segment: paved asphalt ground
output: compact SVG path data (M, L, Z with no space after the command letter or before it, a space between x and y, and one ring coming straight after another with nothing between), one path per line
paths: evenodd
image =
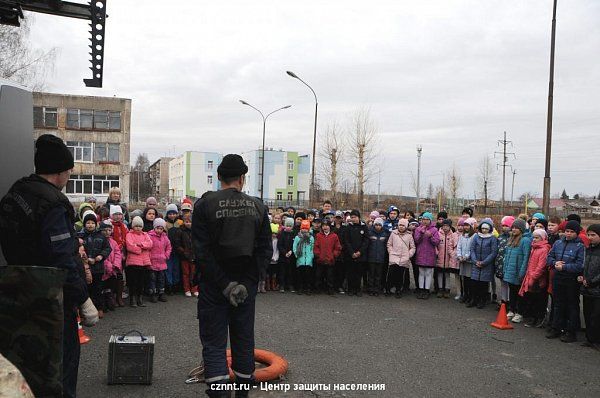
M284 383L384 383L387 390L376 392L279 392L253 391L250 397L312 397L316 396L381 397L600 397L600 352L579 345L545 339L543 330L526 328L518 324L513 331L499 331L488 326L496 317L495 305L482 310L468 309L451 299L418 300L412 295L400 299L379 297L309 296L275 292L260 295L257 299L256 347L278 352L290 362L290 369ZM127 307L108 314L96 327L86 330L92 341L82 348L78 390L79 397L203 397L204 384L186 385L184 381L189 370L199 363L201 350L195 317L196 299L174 296L167 303L149 304L146 308L132 309ZM107 386L106 380L109 335L137 329L156 337L153 384L149 386Z

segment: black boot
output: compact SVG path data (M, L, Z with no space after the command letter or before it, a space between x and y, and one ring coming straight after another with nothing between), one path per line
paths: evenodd
M163 302L167 302L167 300L164 294L162 292L158 297L158 301Z
M157 303L158 302L157 297L157 295L156 294L152 294L150 297L150 301L153 303Z
M146 305L144 303L141 295L137 295L139 296L136 296L136 300L138 308L139 307L146 307Z

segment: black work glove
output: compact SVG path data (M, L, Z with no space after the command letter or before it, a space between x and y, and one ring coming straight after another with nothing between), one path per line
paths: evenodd
M230 282L223 292L223 294L235 308L239 304L243 303L248 296L247 290L245 286L236 282Z

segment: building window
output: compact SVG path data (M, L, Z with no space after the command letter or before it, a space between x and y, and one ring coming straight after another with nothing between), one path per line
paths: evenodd
M282 192L277 192L276 195L276 200L281 201L282 199Z
M67 194L108 194L111 187L119 187L119 176L113 175L71 175L71 179L67 182L66 191Z
M207 183L210 185L214 184L213 183L213 177L212 175L208 175L207 178Z
M294 170L294 161L292 160L288 160L288 170Z
M33 109L34 123L34 127L52 127L57 128L57 108L41 107L34 107Z
M108 162L119 163L119 152L120 148L118 143L94 143L94 161L99 162Z
M288 201L292 201L293 199L293 192L288 192L287 195L287 199Z
M207 169L209 170L213 170L213 161L211 160L209 160L207 164Z
M67 141L67 146L73 155L75 161L80 162L92 162L92 143L88 142L81 142Z
M94 113L93 117L94 123L94 129L108 129L108 111L101 111L95 110Z
M113 111L109 112L109 126L108 128L112 130L121 130L121 112L116 111Z
M288 176L287 181L287 185L289 186L293 186L294 184L294 177L292 176Z
M67 128L78 129L92 129L93 125L93 111L86 109L67 109Z

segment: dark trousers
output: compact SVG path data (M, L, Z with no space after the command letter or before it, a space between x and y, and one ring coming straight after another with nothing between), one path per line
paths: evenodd
M127 285L129 288L129 294L134 296L138 296L142 295L146 284L148 270L146 267L134 266L127 266L126 271L127 281Z
M361 279L363 274L364 264L363 262L350 260L347 263L347 269L348 291L351 293L359 293L361 286Z
M92 283L88 287L89 295L96 308L103 311L105 310L105 302L103 295L104 283L102 280L102 273L92 273Z
M70 313L66 312L65 313L63 336L63 397L70 398L76 398L76 392L78 373L78 369L80 357L80 347L78 335L78 328L75 311L71 311Z
M381 282L384 265L383 263L368 263L369 271L368 281L369 283L368 288L369 286L369 292L374 293L379 293L381 290Z
M329 291L333 290L335 281L334 278L335 272L334 265L322 264L316 264L316 288L324 290L326 286Z
M313 277L312 278L313 272L312 267L308 266L301 266L297 268L297 273L298 279L297 277L298 282L296 288L298 290L305 290L303 291L311 290L312 287Z
M406 280L410 281L409 269L396 264L388 264L386 287L387 292L390 292L391 288L395 288L396 294L402 290L406 290L405 285Z
M411 258L413 273L413 277L415 284L415 286L418 290L419 286L419 267Z
M172 287L179 284L181 281L181 271L180 260L177 254L172 253L170 257L167 261L166 279L166 283L167 283L169 287Z
M587 341L591 343L600 344L600 297L583 296L583 310L586 328L586 337Z
M544 290L539 292L526 292L522 300L524 315L538 320L544 319L546 314L547 300L548 295L544 288Z
M343 288L344 282L346 278L346 267L345 263L342 259L338 259L335 263L334 268L334 275L335 279L334 288L338 289Z
M165 270L157 271L151 269L150 274L149 289L152 294L163 294L165 290L165 286L166 274Z
M485 304L487 300L488 294L488 290L489 282L470 279L471 295L474 302L479 303Z
M283 288L288 290L292 288L296 283L295 279L296 275L296 267L295 262L293 258L288 258L282 259L280 258L279 267L277 271L277 282L280 288Z
M254 354L254 345L255 299L258 285L246 286L248 293L247 299L236 307L232 306L222 293L220 289L211 284L204 282L200 282L198 304L199 335L203 347L202 353L205 369L204 374L206 382L209 386L213 383L222 384L228 383L229 377L226 354L228 335L230 342L232 357L231 367L236 377L236 383L248 384L252 382L254 378L253 374L255 369Z
M520 289L520 285L515 285L508 283L509 289L509 301L508 306L510 311L521 314L522 310L522 300L518 293Z
M470 277L464 276L462 278L461 276L462 286L462 294L464 301L467 301L472 299L473 298L472 285L472 281Z
M440 271L440 269L436 267L435 269L434 267L434 272L433 276L434 280L434 291L437 293L440 288L442 288L443 287L439 286L438 279L438 275Z
M366 262L362 262L362 289L366 291L367 289L370 284L369 279L370 275L369 274L369 264Z
M579 329L580 325L579 290L580 286L576 279L572 279L554 278L553 291L554 307L553 328L557 330L562 330L574 333Z

